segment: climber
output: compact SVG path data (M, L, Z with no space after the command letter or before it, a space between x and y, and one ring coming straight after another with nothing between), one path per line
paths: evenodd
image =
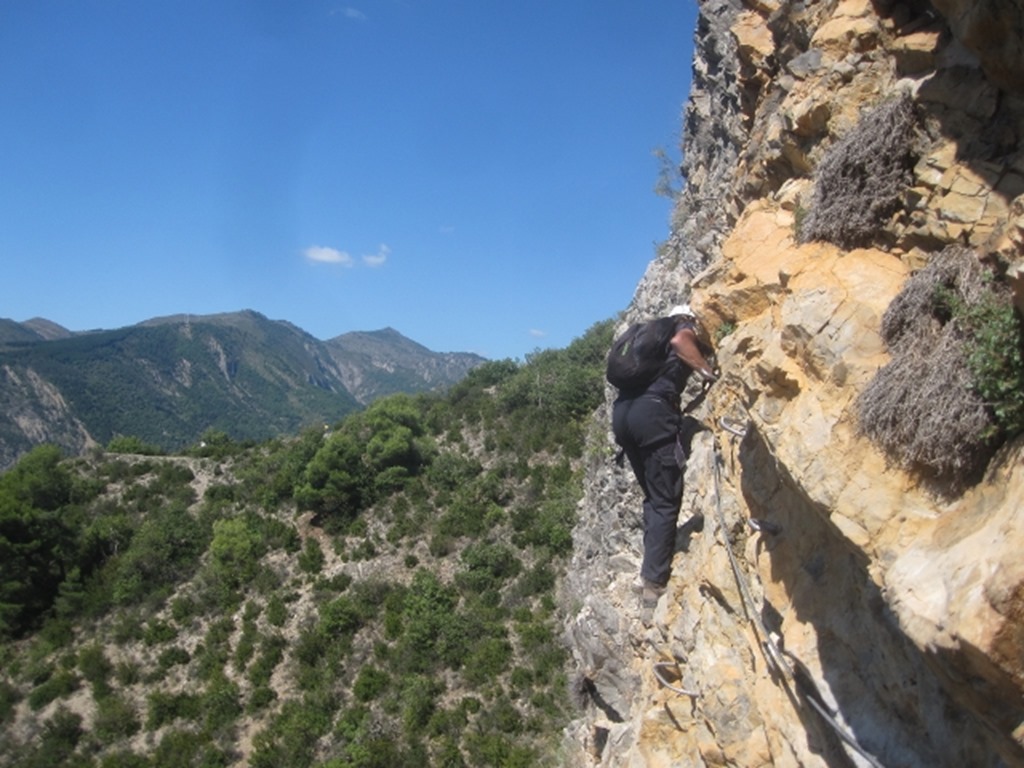
M691 373L695 370L709 386L717 378L706 358L698 334L699 323L688 305L677 305L668 314L675 320L674 331L663 353L663 361L654 380L641 391L627 392L622 390L613 407L612 424L616 443L622 447L643 493L643 555L640 587L645 611L651 612L665 590L670 574L683 488L683 472L687 452L680 435L684 420L679 401Z

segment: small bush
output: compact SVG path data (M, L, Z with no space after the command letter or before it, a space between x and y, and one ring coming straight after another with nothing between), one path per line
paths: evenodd
M109 453L122 454L130 454L156 456L164 453L159 447L146 443L136 436L131 436L117 435L110 440L106 449Z
M977 391L991 411L999 430L1008 438L1024 430L1024 354L1021 341L1024 336L1021 320L1007 294L1000 295L991 291L983 295L981 301L973 305L959 303L954 307L958 321L963 322L973 341L968 354L968 365Z
M219 672L227 663L230 651L229 646L230 636L234 629L234 621L229 617L225 617L211 624L206 633L203 644L196 648L195 655L197 662L197 671L201 679L209 679Z
M901 196L912 179L914 130L916 119L910 97L905 95L882 104L861 118L857 126L828 150L818 167L810 210L802 219L798 234L801 242L823 240L845 248L863 247L875 242L893 214L899 209Z
M256 647L255 643L257 638L255 626L246 624L236 646L233 657L233 663L236 670L243 672L255 653Z
M213 680L201 700L201 708L205 725L207 729L214 731L222 729L234 722L242 712L239 688L236 684L225 677L221 676Z
M722 323L716 328L714 335L714 341L717 346L724 339L735 332L737 326L735 322L730 320Z
M173 646L162 651L158 658L158 670L161 677L173 666L187 664L191 659L190 654L183 648L177 646Z
M514 577L520 572L522 565L515 551L506 545L502 544L481 543L467 546L461 558L466 570L458 575L456 580L459 586L470 591L482 592L499 587L507 580Z
M97 704L97 710L93 727L93 733L103 744L111 743L119 739L133 736L140 729L140 723L134 708L126 701L120 697L111 695L101 698Z
M180 718L188 720L197 720L201 713L202 700L199 695L187 693L171 694L157 691L148 695L148 714L146 726L148 730L155 730Z
M269 685L270 679L274 670L283 658L286 642L280 635L272 635L261 638L260 649L260 654L249 668L248 679L254 688Z
M32 710L38 711L55 699L65 697L74 692L78 686L78 678L72 673L65 671L60 671L32 690L28 697L28 702Z
M186 595L175 598L171 603L171 616L179 625L183 625L198 613L199 607L197 603L192 597Z
M315 575L320 573L325 563L325 556L319 543L313 536L306 539L303 549L298 558L298 564L301 571L308 574Z
M120 614L114 621L113 626L113 638L116 643L123 646L131 642L142 638L144 633L141 618L135 611Z
M255 735L250 765L254 768L285 768L312 765L314 752L318 739L329 729L333 708L331 704L307 699L303 701L289 700L283 704L280 711L269 726Z
M20 698L19 694L16 688L6 681L0 680L0 724L5 723L11 715Z
M253 689L250 695L247 709L250 712L257 712L267 707L277 699L277 695L275 691L267 685L262 685Z
M881 331L893 357L867 386L857 401L860 428L902 466L917 467L946 480L954 490L977 477L1002 439L1024 427L1024 365L1021 354L1021 326L1008 296L969 250L953 247L935 256L926 268L910 278L884 314Z
M154 646L171 641L176 638L178 631L173 625L159 619L155 619L145 628L143 639L147 646Z
M388 687L390 680L388 673L371 665L367 665L360 668L353 687L353 694L358 701L368 702L376 698Z
M149 768L150 764L149 760L144 756L128 751L115 751L103 757L100 761L99 768Z
M71 756L83 734L81 716L63 707L59 707L48 721L44 725L41 742L37 750L26 764L33 766L55 766L60 765Z
M171 730L163 736L148 765L164 766L220 766L229 764L225 755L210 742L210 738L206 733L189 730Z
M506 639L499 637L489 637L479 641L475 644L471 653L465 662L464 678L473 686L480 686L498 677L507 670L512 658L512 646Z
M118 682L123 686L128 686L136 684L142 680L142 675L141 670L138 664L130 661L120 661L115 668L115 676Z
M288 612L285 603L278 594L273 594L267 602L266 615L267 620L272 626L279 627L283 625L287 619Z
M83 677L95 687L105 687L108 678L113 670L113 666L106 657L102 647L98 643L94 643L81 650L78 656L78 667Z

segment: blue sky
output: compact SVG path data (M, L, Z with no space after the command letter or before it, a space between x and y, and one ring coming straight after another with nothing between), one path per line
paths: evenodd
M677 161L682 107L688 93L696 4L691 0L434 0L73 0L9 0L0 4L0 316L20 321L42 316L73 330L122 327L159 315L253 310L297 325L320 339L389 326L435 351L472 351L490 358L522 358L534 349L564 346L594 323L625 309L658 243L667 237L670 202L655 194L661 148Z

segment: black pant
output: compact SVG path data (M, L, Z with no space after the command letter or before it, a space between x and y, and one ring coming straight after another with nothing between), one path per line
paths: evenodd
M650 396L641 396L634 399L623 399L616 402L613 409L612 424L616 441L624 450L643 493L644 554L641 569L641 578L662 586L668 582L675 545L676 530L683 487L683 458L680 437L683 418L678 409L663 399Z

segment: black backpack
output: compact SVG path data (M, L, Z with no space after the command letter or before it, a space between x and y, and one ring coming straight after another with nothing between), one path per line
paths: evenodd
M669 342L675 333L677 325L676 318L664 317L632 325L614 341L608 355L606 370L606 380L623 392L640 392L653 382L669 358Z

